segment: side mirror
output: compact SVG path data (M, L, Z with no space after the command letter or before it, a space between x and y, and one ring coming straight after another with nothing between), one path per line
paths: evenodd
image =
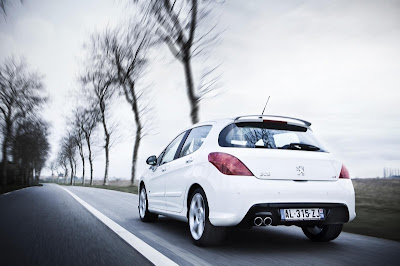
M148 157L146 161L147 164L153 166L157 164L157 157L155 155L151 155L153 156Z

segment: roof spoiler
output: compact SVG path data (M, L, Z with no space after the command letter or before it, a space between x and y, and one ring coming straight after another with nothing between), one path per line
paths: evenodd
M262 119L262 120L267 119L276 119L279 121L278 119L290 120L288 122L291 120L295 120L294 121L303 123L304 125L308 127L311 126L311 123L307 121L295 118L283 116L267 115L248 115L246 116L240 116L235 118L234 121L235 122L239 122L239 120L252 121ZM240 121L243 122L245 121Z

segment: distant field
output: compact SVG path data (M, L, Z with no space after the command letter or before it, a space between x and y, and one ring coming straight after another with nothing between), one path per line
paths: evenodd
M356 198L356 210L357 216L355 220L350 223L344 225L344 231L394 240L400 241L400 179L352 179L355 188Z

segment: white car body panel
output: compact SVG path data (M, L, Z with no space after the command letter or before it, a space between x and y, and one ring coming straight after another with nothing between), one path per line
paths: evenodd
M191 186L196 184L202 187L206 195L209 207L209 221L215 226L235 226L239 224L253 205L263 203L331 203L344 204L348 209L349 222L355 218L355 195L351 179L339 179L342 163L333 157L332 153L305 151L269 149L219 147L218 138L222 129L234 122L234 118L196 124L192 128L212 124L212 128L201 147L193 153L157 167L151 167L140 177L139 184L143 183L146 187L148 195L148 208L152 212L182 220L187 221L187 203ZM210 152L221 152L230 154L241 160L255 176L236 176L223 174L207 160ZM303 171L296 170L297 166L303 166Z
M256 177L262 179L285 180L329 180L329 181L338 179L342 164L338 161L334 159L331 153L319 152L284 150L272 149L262 149L246 148L234 149L227 147L225 148L221 148L219 151L233 155L242 161ZM303 167L301 172L296 170L298 166Z
M193 156L187 156L185 157L179 158L169 163L171 166L165 174L167 183L166 181L165 199L168 211L181 213L183 209L184 205L184 197L189 179L192 175L193 169Z

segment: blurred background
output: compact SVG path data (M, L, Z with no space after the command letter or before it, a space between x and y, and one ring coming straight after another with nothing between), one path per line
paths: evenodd
M209 91L199 103L198 120L203 121L240 115L261 113L267 98L272 96L265 113L298 117L312 122L314 130L326 144L348 167L353 177L384 177L384 168L392 169L392 175L399 175L400 161L399 85L400 55L398 51L400 44L399 2L395 1L336 1L332 2L310 1L257 1L244 4L240 1L206 2L203 11L208 12L198 25L195 41L201 43L191 59L194 92L198 95L202 85L210 83ZM96 71L93 57L95 38L99 37L99 44L107 31L117 35L122 45L127 31L133 32L138 25L146 30L152 21L140 21L142 6L138 3L122 1L76 1L58 2L42 0L38 1L5 1L5 13L0 24L1 62L12 56L18 61L22 57L32 71L39 71L49 99L40 112L50 125L49 134L50 151L48 162L57 160L62 138L72 131L74 112L94 101L89 82L82 82L82 77ZM142 104L149 105L142 115L148 126L148 134L142 138L138 152L136 178L146 168L145 159L152 154L157 155L179 132L192 123L184 65L160 39L157 34L143 53L147 65L133 78L138 80L136 90L144 93ZM109 155L109 179L131 179L132 154L136 136L135 114L118 87L112 94L107 113L107 118L113 133ZM93 178L102 180L104 176L104 133L100 122L94 130L93 147ZM82 165L77 151L76 176L82 177ZM42 177L51 175L50 166L42 170ZM208 39L208 43L199 41L204 34ZM130 39L131 45L133 51L138 44ZM84 153L87 158L87 148L84 144Z

